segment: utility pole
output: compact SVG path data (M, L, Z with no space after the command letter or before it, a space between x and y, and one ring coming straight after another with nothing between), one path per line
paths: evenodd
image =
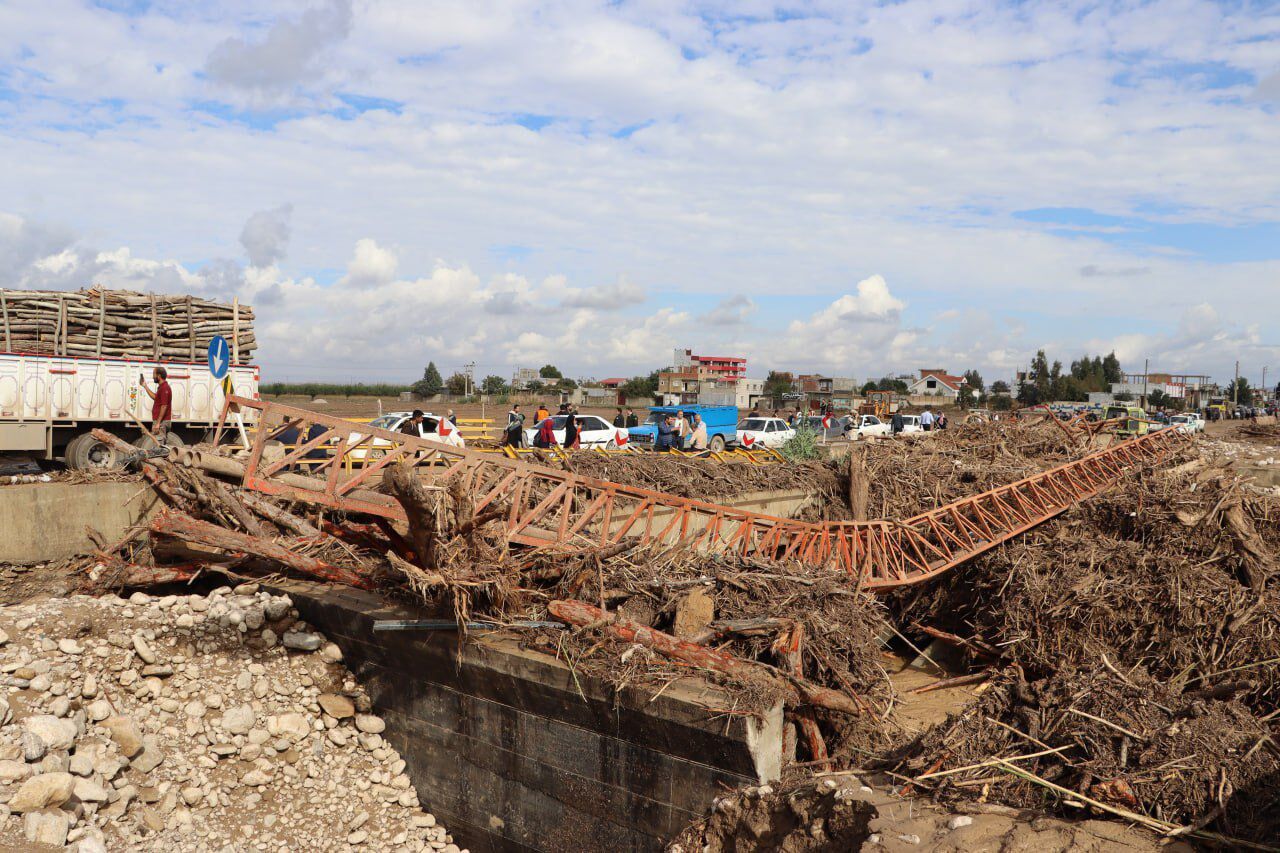
M1147 406L1148 386L1149 364L1149 358L1144 360L1144 365L1143 384L1144 388L1141 403L1141 407L1145 410Z
M1235 379L1233 383L1233 405L1238 406L1239 402L1238 398L1239 386L1239 363L1238 359L1235 363Z
M1268 366L1264 364L1262 371L1262 381L1261 385L1263 393L1263 397L1264 403L1270 396L1266 380L1266 377Z

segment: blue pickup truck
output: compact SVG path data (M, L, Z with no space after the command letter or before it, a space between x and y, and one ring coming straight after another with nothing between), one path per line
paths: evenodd
M641 425L628 429L629 440L639 446L652 447L656 441L657 425L667 416L684 412L687 417L697 412L706 425L708 441L708 449L718 451L735 442L738 417L737 407L724 406L680 405L682 406L660 406L650 408L648 417Z

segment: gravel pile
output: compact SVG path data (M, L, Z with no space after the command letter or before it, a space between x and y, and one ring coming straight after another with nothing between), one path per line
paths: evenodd
M0 608L0 839L0 849L22 848L24 842L75 850L252 851L336 850L459 851L446 830L421 808L401 758L380 735L385 726L342 663L340 649L299 621L290 601L246 584L201 595L154 597L138 593L128 599L76 596Z

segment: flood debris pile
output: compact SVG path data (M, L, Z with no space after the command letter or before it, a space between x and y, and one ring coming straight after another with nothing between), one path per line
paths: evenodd
M1050 803L1063 812L1102 805L1163 833L1189 826L1257 842L1280 837L1280 753L1273 728L1280 681L1280 602L1274 586L1280 563L1280 503L1246 489L1236 474L1200 457L1180 466L1131 479L925 589L900 594L888 605L902 623L951 648L968 666L994 674L990 688L976 706L907 747L899 769L945 799L978 797L1017 806Z
M518 628L527 626L527 640L580 672L655 695L676 678L695 674L717 681L730 696L729 714L752 714L781 701L787 714L784 795L813 773L862 769L895 773L904 792L927 793L945 802L1046 809L1066 817L1109 814L1163 832L1260 840L1275 836L1278 743L1273 740L1280 638L1274 583L1280 551L1280 509L1214 460L1185 450L1163 470L1132 473L1115 487L933 582L874 601L856 590L845 572L755 556L705 554L626 542L607 546L524 550L509 545L502 522L512 509L500 499L480 510L457 478L435 486L407 467L389 466L376 498L397 500L410 522L396 527L368 516L322 512L247 492L199 471L152 459L143 468L171 508L121 543L103 543L90 565L98 586L161 583L215 570L236 580L277 570L374 589L420 603L426 612ZM1097 445L1095 438L1047 421L969 424L919 440L876 443L824 464L733 468L680 459L574 456L568 464L579 473L702 498L807 483L819 496L815 518L903 519L1078 458ZM883 668L883 647L918 648L961 669L939 678L977 684L978 701L946 722L912 735L894 716L902 701ZM571 630L528 624L551 621Z
M380 734L385 726L343 663L341 651L298 618L290 600L247 584L203 594L64 597L0 609L0 686L0 849L25 849L23 842L92 853L113 850L181 851L247 849L274 851L360 849L458 852L446 829L420 807L401 758Z
M620 455L581 453L562 458L548 458L546 464L584 476L616 482L686 498L705 500L740 496L769 490L800 489L814 492L835 501L840 493L838 475L834 466L823 462L806 462L787 464L754 464L743 460L711 464L703 460L655 453Z

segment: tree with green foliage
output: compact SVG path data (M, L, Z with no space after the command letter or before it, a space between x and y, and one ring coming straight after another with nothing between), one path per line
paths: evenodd
M963 409L969 409L974 405L976 398L974 390L967 384L960 386L957 398L958 405Z
M559 380L563 378L561 371L553 365L549 364L545 364L539 371L539 376L545 379L550 379Z
M886 376L878 380L877 385L877 390L886 391L890 391L902 394L909 394L909 386L904 380L892 378Z
M1103 358L1101 366L1104 382L1108 385L1115 383L1123 382L1124 375L1119 361L1114 351L1113 351Z
M1009 395L1010 391L1010 386L1004 380L998 380L991 384L991 395Z
M993 396L990 401L990 408L994 411L1007 411L1013 409L1013 398L1007 394L1003 395Z
M767 376L763 388L763 395L778 400L784 395L792 392L794 379L790 372L770 371Z
M531 392L535 392L543 390L546 386L542 381L536 380L531 380L526 385L527 390Z
M455 372L446 380L445 385L450 393L456 395L463 395L467 393L467 385L468 383L466 375L460 372Z
M1241 376L1228 386L1226 397L1235 404L1252 406L1253 402L1253 394L1252 389L1248 381L1245 377Z
M481 392L487 395L494 396L504 394L509 390L506 381L502 377L495 375L488 375L483 380L481 384Z
M971 389L975 395L979 395L984 392L985 386L983 378L977 370L969 370L964 372L963 377L966 381L966 385Z
M878 390L876 381L869 381L864 384L860 390L861 396L866 396L869 392Z
M429 397L441 393L445 386L440 373L433 361L430 361L425 369L423 377L412 386L412 391L420 397Z
M623 383L619 389L623 396L629 400L652 399L656 396L658 385L658 372L655 371L647 376L635 376Z

